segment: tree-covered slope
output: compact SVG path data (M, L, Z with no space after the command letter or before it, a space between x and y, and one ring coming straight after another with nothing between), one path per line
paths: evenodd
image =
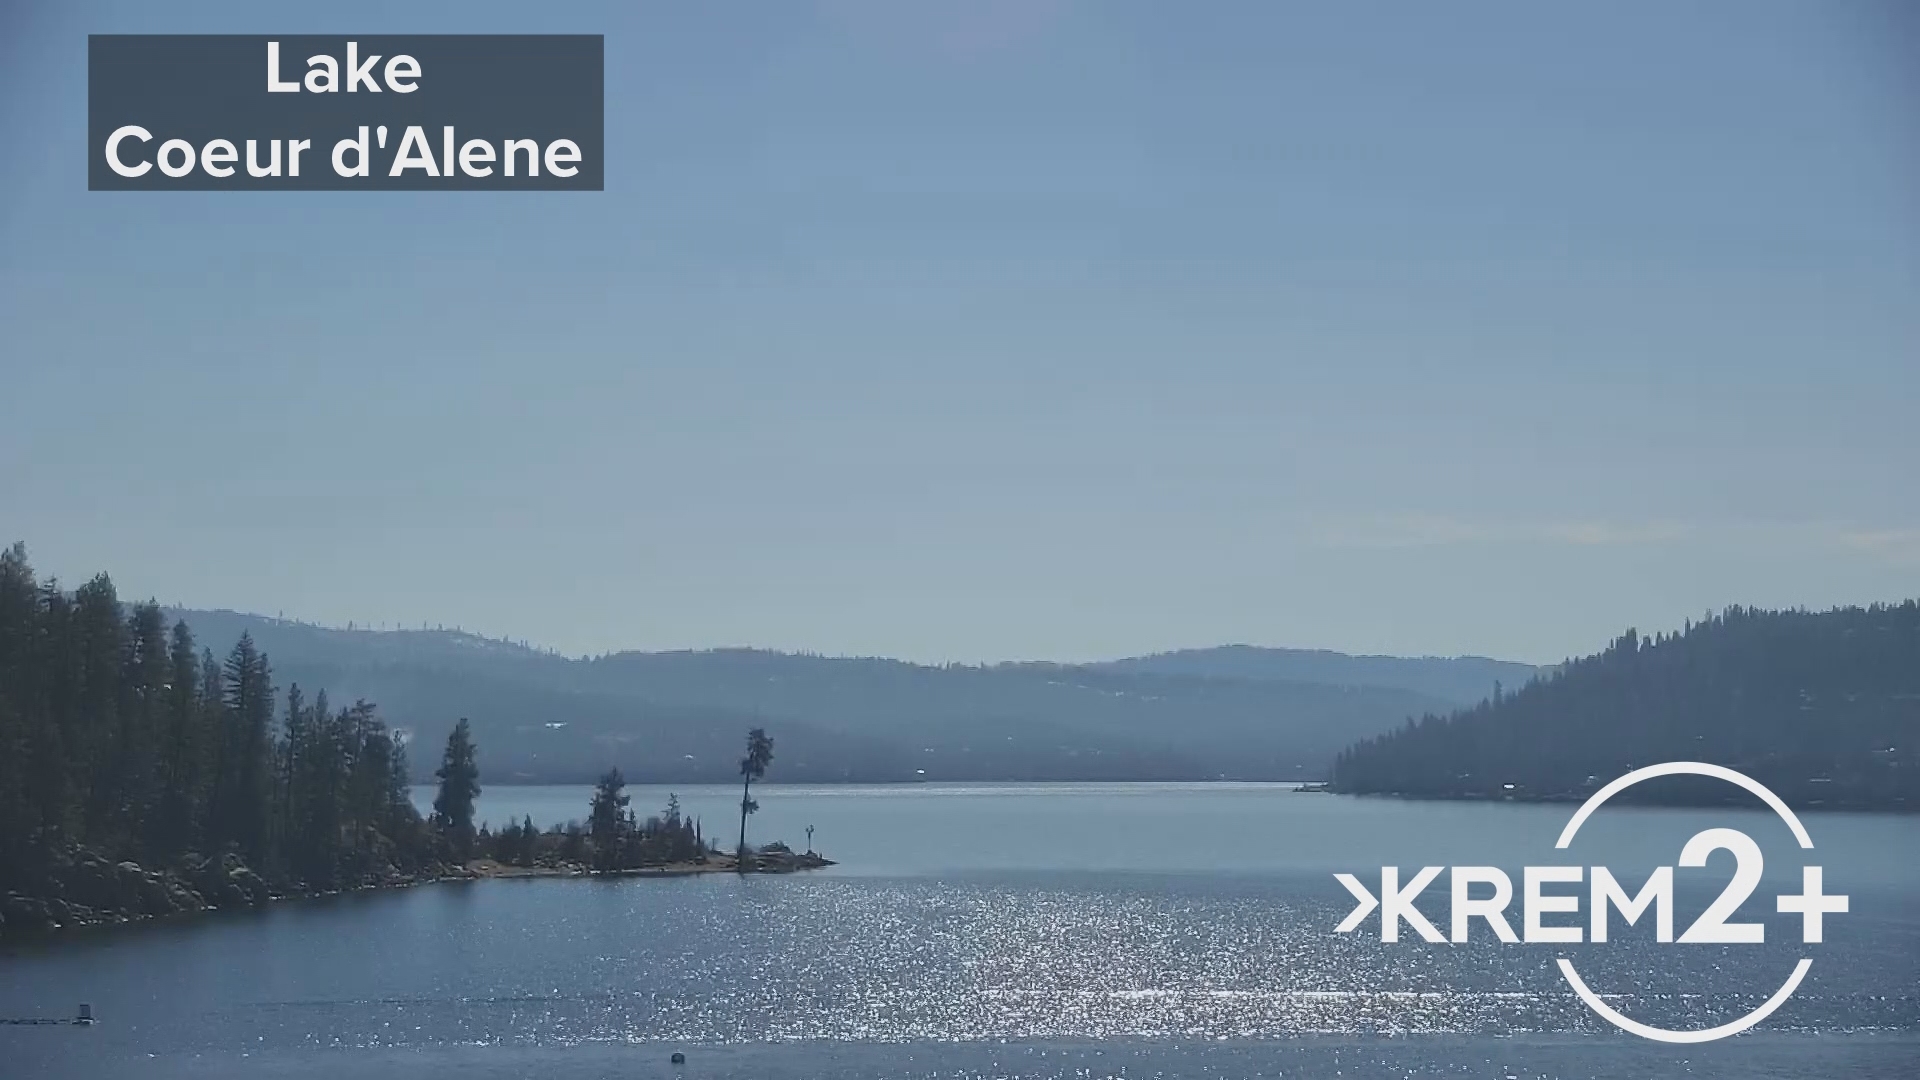
M1390 733L1361 741L1340 755L1333 774L1336 791L1434 797L1573 798L1635 767L1673 760L1714 762L1750 774L1796 805L1920 808L1920 762L1913 751L1920 732L1920 604L1909 602L1818 612L1733 609L1676 633L1644 638L1630 630L1600 654L1576 661L1495 701L1442 716L1428 715ZM1673 784L1639 793L1657 799L1705 799L1721 793L1716 786Z
M71 592L36 576L21 545L0 551L0 933L130 916L264 903L272 895L394 882L432 873L446 853L410 804L406 747L371 705L278 688L269 658L245 632L218 655L153 603L123 605L109 577L99 574Z
M1340 686L1393 687L1429 695L1460 705L1470 705L1493 694L1496 686L1517 687L1540 673L1533 665L1474 656L1442 657L1411 657L1349 654L1328 650L1265 647L1237 644L1207 648L1185 649L1100 663L1088 666L1117 673L1175 675L1266 681L1308 682Z
M452 631L335 629L230 612L172 610L169 615L223 638L247 632L271 655L281 681L378 702L391 721L421 742L438 744L458 717L468 717L496 775L526 781L588 781L611 761L636 781L717 781L731 778L740 727L774 723L783 731L783 779L802 782L932 780L1325 779L1334 754L1357 737L1388 730L1407 716L1449 708L1461 701L1399 686L1217 677L1051 664L929 665L876 658L827 657L749 649L622 653L581 660Z

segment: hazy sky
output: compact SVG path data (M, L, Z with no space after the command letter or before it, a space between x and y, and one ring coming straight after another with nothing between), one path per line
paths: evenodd
M70 584L106 568L127 596L347 622L443 623L577 651L742 644L928 659L1087 658L1228 641L1549 661L1731 603L1818 606L1920 595L1920 22L1895 3L1336 4L1047 2L523 5L22 3L0 5L0 528ZM605 193L87 193L85 34L599 31L606 35L608 175Z

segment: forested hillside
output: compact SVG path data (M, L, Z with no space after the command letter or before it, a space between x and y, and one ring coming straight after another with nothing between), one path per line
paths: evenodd
M1645 638L1630 630L1600 654L1570 663L1553 674L1479 706L1409 722L1393 733L1361 741L1340 755L1333 772L1336 791L1434 797L1576 798L1632 768L1672 760L1700 760L1740 769L1798 805L1913 809L1920 806L1920 765L1914 743L1920 732L1920 604L1911 602L1813 613L1736 608L1675 633ZM1721 798L1724 785L1674 783L1623 796L1683 800Z
M1493 694L1496 686L1517 687L1539 673L1533 665L1472 656L1446 657L1409 657L1347 654L1329 650L1276 648L1242 645L1229 645L1206 648L1186 649L1099 663L1088 666L1111 672L1322 683L1327 685L1394 687L1469 705Z
M453 631L334 629L229 612L183 611L170 613L229 637L246 631L272 655L283 678L380 703L384 716L428 744L443 739L454 717L469 716L497 780L587 782L614 763L631 779L654 782L724 781L731 778L739 729L776 722L783 734L783 779L795 782L932 780L1325 779L1334 754L1357 737L1389 730L1407 717L1472 702L1492 685L1447 696L1359 678L1336 683L1031 663L935 666L872 658L836 658L745 649L616 654L579 660ZM1461 664L1466 685L1479 688L1491 661L1412 661L1430 672Z
M410 803L405 748L365 701L334 708L323 690L307 695L290 682L279 692L268 657L244 634L217 658L182 621L170 624L154 603L125 607L105 574L68 593L55 581L38 581L19 545L0 553L0 884L6 925L68 922L67 902L89 909L156 914L200 904L255 904L283 886L319 889L378 882L413 873L434 857L432 838Z

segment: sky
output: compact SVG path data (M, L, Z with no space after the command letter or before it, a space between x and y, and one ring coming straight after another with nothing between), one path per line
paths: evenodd
M1920 596L1920 18L1898 3L1336 4L832 0L786 4L12 3L0 16L0 541L25 540L37 569L71 584L108 570L124 597L363 625L446 625L574 652L742 645L940 661L1087 659L1229 642L1551 662L1733 604L1822 607ZM606 35L605 192L87 192L86 34L584 32Z

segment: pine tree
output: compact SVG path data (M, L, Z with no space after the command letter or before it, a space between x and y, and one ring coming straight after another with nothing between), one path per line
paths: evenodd
M747 816L758 811L758 803L751 798L751 784L764 776L773 755L773 743L762 728L752 728L747 737L747 751L740 764L740 772L743 778L743 793L739 842L737 851L743 867L747 858L746 829Z
M462 717L449 736L441 767L435 772L440 784L434 803L433 825L446 837L457 855L464 859L470 851L474 825L475 801L481 790L476 759L476 748L472 742L469 721Z
M381 831L388 837L398 837L416 830L422 821L411 799L411 777L406 742L397 731L389 730L390 748L386 791L387 815Z
M596 786L590 807L589 833L593 846L593 865L596 870L610 870L620 867L625 838L629 831L627 807L631 798L624 793L624 778L618 768L613 768L601 777Z
M214 812L220 838L236 844L250 865L266 866L269 855L269 819L272 809L271 728L274 708L270 666L267 657L257 649L250 635L244 632L222 668L225 687L222 767Z
M11 879L6 869L24 866L39 825L28 788L35 743L32 718L38 711L34 691L34 640L37 618L37 585L23 543L0 553L0 883Z
M521 826L522 834L522 844L517 861L518 865L529 866L534 864L536 856L538 839L539 835L529 815L525 815Z
M225 682L222 669L210 648L203 647L199 660L200 687L197 699L200 713L198 727L204 747L199 757L206 770L202 796L198 803L199 821L195 831L203 850L208 853L218 852L230 842L223 813L229 801L227 775L230 766L225 707Z
M76 717L78 676L72 628L73 604L54 578L41 583L37 601L32 663L37 682L30 700L37 702L38 720L28 719L29 761L26 771L29 799L42 836L52 843L75 839L80 821L75 802L83 790L82 742Z
M73 720L68 745L69 767L80 803L81 830L77 838L86 843L109 841L122 822L123 803L116 751L120 734L119 711L125 630L119 600L109 577L101 573L74 592L72 628L74 653Z
M210 746L203 730L200 691L200 670L191 628L183 621L174 624L170 633L164 726L157 753L160 791L151 834L156 850L170 858L190 849L197 841L197 827L209 763Z
M117 790L114 836L130 853L149 839L146 831L152 829L158 801L156 755L167 707L167 690L170 668L165 618L157 603L150 601L135 607L127 617L118 720L112 755L111 775Z
M305 848L303 791L299 782L301 769L309 749L309 715L299 684L295 682L290 685L287 693L283 725L284 735L277 749L277 765L275 811L277 820L276 843L283 852Z

